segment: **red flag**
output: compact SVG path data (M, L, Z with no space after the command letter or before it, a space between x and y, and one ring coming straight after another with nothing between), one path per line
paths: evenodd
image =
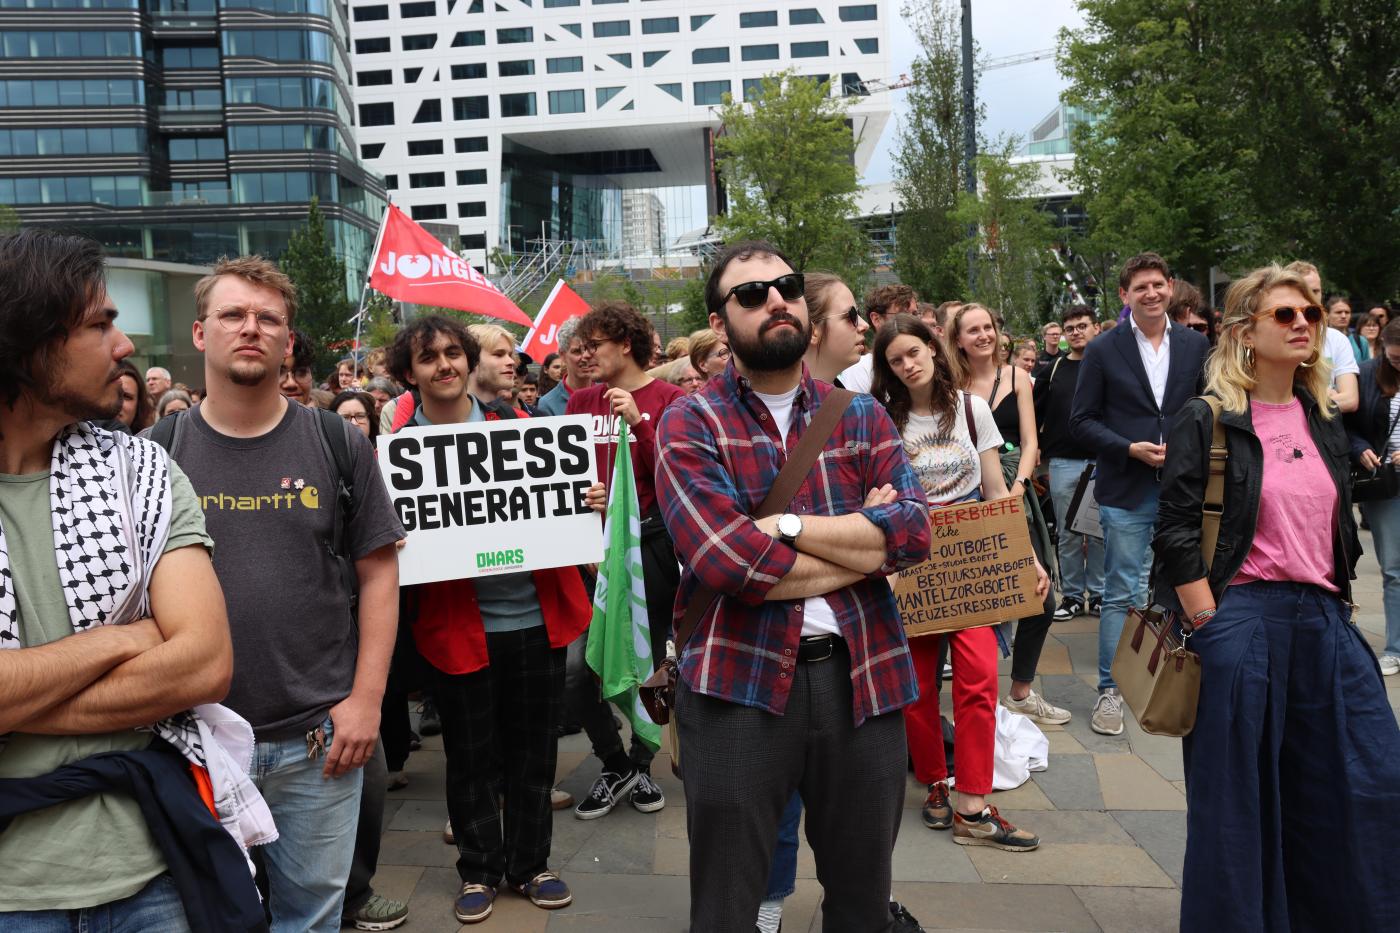
M378 291L400 300L417 304L441 306L493 317L530 327L531 320L488 279L422 227L390 204L387 211L380 247L373 261L370 285Z
M542 360L551 352L564 352L557 344L558 330L567 320L587 314L591 306L560 279L544 303L521 349L533 359Z

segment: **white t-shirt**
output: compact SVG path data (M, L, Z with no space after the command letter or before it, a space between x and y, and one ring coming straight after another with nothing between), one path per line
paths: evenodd
M951 431L946 430L941 419L933 415L910 415L902 435L907 456L924 490L930 505L937 506L959 501L980 490L982 477L980 453L1001 447L1003 440L986 401L975 395L971 395L971 406L977 433L977 442L975 447L967 427L963 397L968 394L959 392L955 423Z
M1324 354L1332 363L1331 386L1334 390L1337 386L1337 377L1346 374L1359 374L1359 368L1352 345L1346 336L1333 328L1327 327Z
M842 372L838 377L843 387L851 391L859 393L870 393L873 382L873 353L866 353L855 363Z
M834 611L824 596L808 597L804 602L802 636L823 635L841 635ZM800 385L781 395L772 395L758 392L754 393L766 406L781 437L786 438L793 420L793 404Z

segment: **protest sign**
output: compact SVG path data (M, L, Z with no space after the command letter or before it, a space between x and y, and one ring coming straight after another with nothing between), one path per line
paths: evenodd
M584 502L585 491L595 482L595 455L590 417L579 415L406 428L379 438L379 464L389 495L409 537L399 556L399 583L403 585L599 562L603 555L602 527L596 514Z
M947 632L1026 617L1043 611L1042 600L1034 594L1037 580L1024 507L1020 498L1009 497L983 502L973 502L929 510L932 533L931 560L901 572L895 587L896 603L908 637Z

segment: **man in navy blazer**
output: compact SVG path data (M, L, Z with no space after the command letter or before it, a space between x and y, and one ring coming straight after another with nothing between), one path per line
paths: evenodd
M1123 731L1122 701L1109 671L1129 607L1146 603L1151 547L1157 511L1160 472L1173 419L1186 401L1202 392L1204 362L1210 348L1207 338L1194 330L1170 323L1166 314L1173 285L1167 264L1158 254L1147 252L1127 260L1120 275L1119 297L1131 310L1127 321L1091 342L1084 353L1071 412L1070 430L1076 441L1096 452L1095 494L1104 535L1105 575L1099 639L1099 697L1091 717L1091 727L1100 734L1117 735Z

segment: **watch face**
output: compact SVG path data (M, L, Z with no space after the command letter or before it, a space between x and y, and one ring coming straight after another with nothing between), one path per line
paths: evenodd
M778 530L782 536L790 538L795 537L801 532L802 524L800 518L793 514L786 514L781 516L778 525Z

